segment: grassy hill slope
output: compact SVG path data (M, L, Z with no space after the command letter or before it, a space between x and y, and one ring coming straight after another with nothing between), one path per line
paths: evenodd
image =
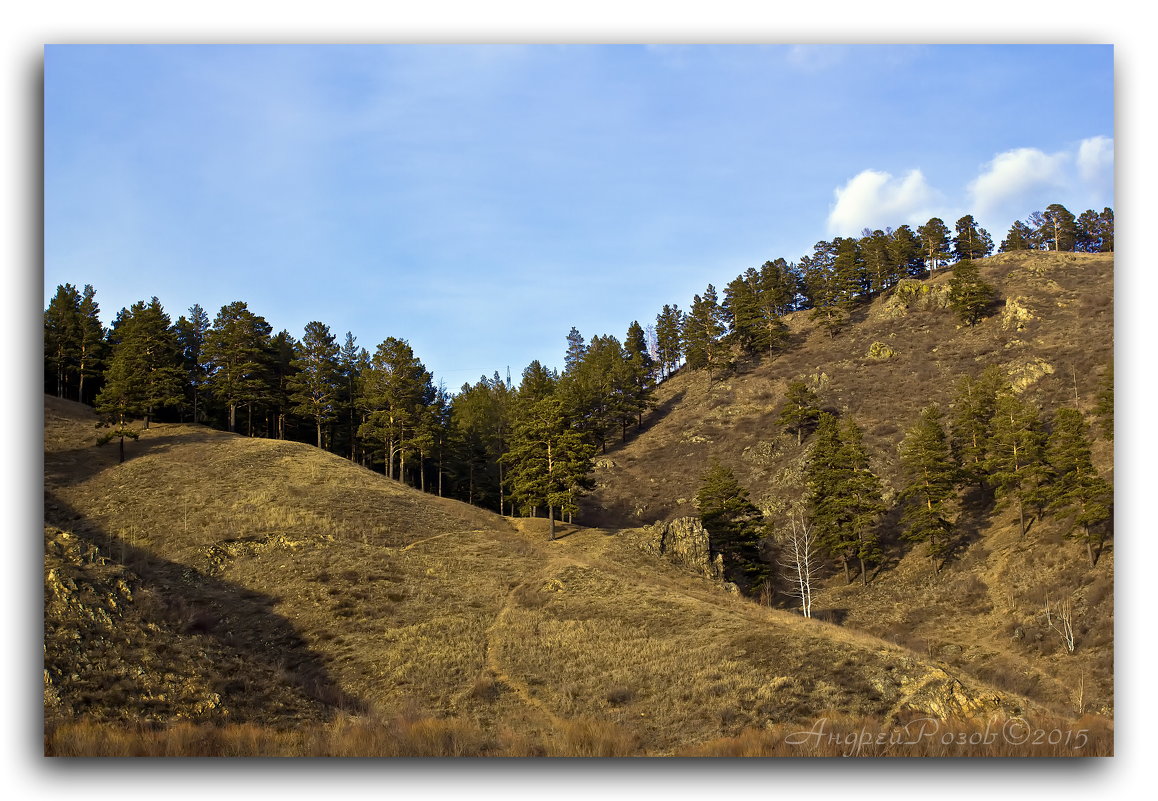
M642 553L609 531L565 526L556 542L545 542L544 520L509 520L469 506L423 494L304 444L246 438L191 426L156 424L129 448L129 461L117 465L114 445L96 447L92 411L76 404L45 398L45 699L49 753L214 753L663 754L685 752L756 727L799 724L833 711L880 721L926 714L942 717L1032 713L1036 706L891 642L748 602Z
M658 408L637 437L611 450L597 462L596 486L579 520L594 525L625 527L697 514L693 499L712 457L732 468L757 505L774 518L801 497L807 439L802 447L775 424L789 380L807 380L828 410L853 417L863 429L867 447L890 503L900 486L897 446L924 406L936 402L949 409L960 375L976 376L988 365L1000 366L1014 386L1048 413L1061 404L1091 412L1100 380L1111 363L1113 346L1113 254L1024 252L997 255L980 262L982 278L996 287L999 298L991 316L968 328L945 305L950 271L905 286L859 309L836 337L817 328L808 311L787 316L792 343L784 355L740 368L709 383L707 373L681 370L657 389ZM1062 539L1073 521L1050 516L1033 522L1025 540L1019 539L1013 512L967 498L958 511L959 550L940 576L933 576L923 550L898 541L896 513L885 520L886 535L891 537L889 559L867 588L844 585L843 577L831 575L815 603L829 618L946 661L1060 710L1112 711L1113 542L1090 570L1082 546ZM1078 649L1066 654L1042 614L1047 601L1068 598L1074 603ZM1092 443L1095 463L1102 475L1113 480L1113 444L1101 436ZM875 342L886 346L887 359L869 356Z

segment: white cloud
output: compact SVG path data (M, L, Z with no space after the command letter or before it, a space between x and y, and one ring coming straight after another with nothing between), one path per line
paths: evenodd
M828 232L838 235L858 235L863 228L880 228L907 223L923 223L931 217L940 196L928 183L920 170L911 170L898 179L887 172L868 169L863 171L834 191L836 199L828 218Z
M988 165L986 171L969 184L967 190L971 199L970 205L976 215L984 218L1012 205L1021 198L1038 194L1043 190L1063 188L1067 182L1071 155L1066 153L1047 154L1036 148L1020 148L997 155ZM1033 209L1017 212L1015 216L1022 216Z
M1106 136L1097 136L1082 141L1078 149L1077 160L1078 174L1085 188L1093 198L1089 205L1098 205L1098 198L1104 198L1104 203L1112 202L1113 175L1114 169L1114 141Z

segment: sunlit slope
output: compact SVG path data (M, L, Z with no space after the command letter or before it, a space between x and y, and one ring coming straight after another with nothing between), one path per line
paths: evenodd
M46 694L48 715L134 719L249 720L274 727L330 718L340 710L357 714L405 712L465 720L496 736L543 743L580 721L619 734L643 753L665 753L769 722L804 721L830 710L883 717L913 711L942 715L1024 711L1027 701L989 688L891 643L750 603L645 555L611 532L562 526L560 540L547 543L542 521L514 521L413 490L307 445L251 439L188 426L156 425L128 448L130 461L117 465L114 445L95 448L92 413L76 404L46 398Z
M866 446L887 487L899 485L896 447L923 407L935 402L947 409L961 375L977 375L987 365L998 365L1028 398L1048 409L1075 402L1087 412L1095 405L1099 379L1113 359L1113 254L1021 252L997 255L980 261L981 277L997 289L993 313L975 326L965 326L945 304L951 270L944 270L925 282L910 282L917 292L906 297L894 292L855 310L846 326L834 336L817 327L809 310L787 315L791 344L785 353L716 377L709 385L707 372L682 370L656 389L657 408L643 431L599 460L596 491L584 503L582 522L612 526L637 525L696 513L692 501L711 457L733 468L740 482L751 489L754 500L779 497L783 485L799 477L801 451L794 436L784 432L775 421L789 380L804 379L816 390L824 408L853 417L864 431ZM1095 442L1095 458L1100 469L1112 471L1112 453L1107 443Z
M853 418L862 428L874 470L882 477L887 502L892 504L901 485L896 449L923 407L938 402L949 417L958 379L997 365L1022 394L1049 413L1059 405L1075 406L1090 416L1113 353L1113 254L1025 252L998 255L980 262L981 276L998 290L991 316L970 328L943 304L951 270L918 284L908 298L889 294L856 311L835 337L816 327L808 311L788 316L792 345L786 353L718 377L710 386L706 373L683 370L657 388L658 409L637 437L610 449L598 461L595 492L586 500L580 522L619 528L698 514L692 500L713 457L732 469L758 506L776 515L802 495L808 440L802 446L776 423L788 381L802 378L815 388L824 408ZM912 648L1067 713L1078 709L1113 714L1113 539L1090 569L1083 544L1064 539L1073 516L1052 513L1032 521L1025 539L1019 537L1016 509L1000 505L993 508L967 492L957 509L959 547L939 576L933 577L925 549L901 541L896 510L884 518L887 558L866 589L858 581L847 587L838 567L814 598L819 614ZM1069 598L1074 606L1078 648L1069 654L1044 615L1045 604ZM1103 477L1113 480L1113 447L1090 418L1094 463Z

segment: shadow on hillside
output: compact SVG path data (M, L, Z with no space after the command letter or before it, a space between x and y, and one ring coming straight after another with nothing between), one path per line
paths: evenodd
M119 466L117 439L99 446L95 441L105 430L94 428L90 444L82 447L59 450L46 450L44 457L44 473L46 486L71 486L79 484L105 470ZM135 441L127 438L125 442L125 464L143 456L166 452L178 446L209 441L217 432L207 429L202 430L186 431L179 433L163 433L151 430L142 432L141 438Z
M46 522L68 530L92 544L105 556L126 566L158 601L156 625L178 637L203 638L196 646L209 654L210 663L204 666L202 681L221 697L221 705L230 711L231 719L262 721L279 711L267 709L261 680L288 688L300 699L297 705L311 710L311 717L329 717L339 711L365 712L365 703L341 690L318 655L312 651L292 623L272 609L278 598L206 574L193 567L163 559L93 525L79 514L51 492L46 492ZM172 654L160 642L150 671L181 673L178 662L166 659ZM225 672L230 665L245 665L244 675Z
M980 539L982 529L988 527L994 510L994 500L992 494L974 486L966 490L962 498L961 509L953 529L954 537L946 557L947 562L959 557L968 547ZM1027 516L1027 523L1032 523Z
M644 419L642 427L632 432L629 441L639 436L653 427L671 413L674 408L682 401L686 394L686 390L682 389L662 403L656 406Z

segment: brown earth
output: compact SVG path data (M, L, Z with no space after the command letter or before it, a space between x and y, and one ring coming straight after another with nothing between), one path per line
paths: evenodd
M835 337L819 329L806 311L787 316L792 344L786 353L709 379L707 373L682 370L657 388L657 408L636 436L597 459L596 487L578 520L589 525L624 528L697 515L693 499L711 458L731 467L758 506L774 521L800 501L808 444L779 429L775 421L789 380L804 379L817 391L824 408L854 418L865 433L865 442L890 504L900 484L896 454L899 443L924 406L938 402L947 413L960 375L975 376L990 364L1000 367L1018 390L1048 414L1062 404L1093 412L1100 381L1111 363L1113 350L1113 254L1025 252L996 255L981 262L981 276L998 290L992 314L975 326L963 326L945 302L949 270L922 282L912 281L857 311ZM833 570L816 600L821 616L905 645L1061 711L1113 713L1113 540L1091 570L1083 546L1062 537L1074 527L1071 518L1049 516L1032 522L1025 540L1019 539L1014 512L966 497L957 512L960 548L940 575L933 575L923 549L899 542L895 511L884 521L891 554L866 587L849 585ZM1047 602L1068 599L1073 602L1077 648L1068 654L1043 613ZM1113 481L1113 443L1100 435L1093 442L1095 464L1105 478Z
M92 411L74 403L45 398L45 710L49 753L70 753L253 751L270 742L269 753L331 753L281 731L378 732L348 752L403 753L672 754L773 725L802 724L832 711L884 721L916 714L959 717L1040 713L1038 705L898 643L756 604L649 555L607 530L561 525L559 540L546 542L543 520L512 520L413 490L305 444L253 439L186 425L152 425L118 465L115 445L97 446ZM220 743L210 729L172 729L178 723L234 727ZM476 732L469 749L453 733ZM135 746L111 732L136 732ZM139 734L141 725L176 737Z

